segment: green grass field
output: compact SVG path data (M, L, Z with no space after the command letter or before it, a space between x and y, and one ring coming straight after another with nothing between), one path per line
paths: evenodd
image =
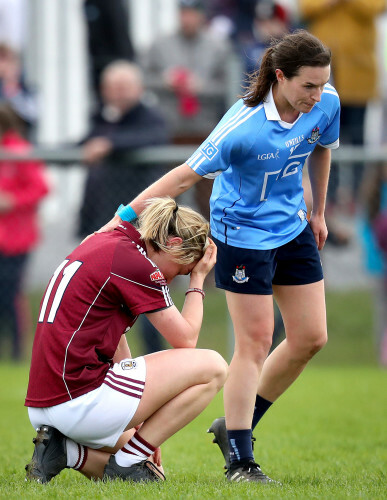
M0 364L0 403L2 418L0 422L0 498L93 498L100 499L137 497L147 499L216 499L232 497L238 499L270 498L337 499L387 499L387 371L377 367L372 341L371 324L371 300L366 292L328 293L328 316L330 339L328 346L313 360L300 378L273 406L256 431L256 459L270 476L281 481L282 486L227 483L223 477L221 453L206 431L214 418L223 414L221 395L193 422L163 445L163 460L167 478L167 483L135 486L119 482L108 484L90 482L74 471L65 470L48 485L29 484L24 481L24 466L31 458L33 432L23 405L28 373L27 363L17 365L5 362ZM208 294L206 300L206 316L200 343L202 347L216 348L227 357L229 349L227 340L228 321L222 293L215 291ZM132 343L135 349L141 349L134 335Z

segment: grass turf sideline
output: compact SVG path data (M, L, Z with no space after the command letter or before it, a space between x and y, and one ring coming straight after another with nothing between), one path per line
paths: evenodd
M266 498L377 499L386 498L387 429L385 423L387 408L387 392L380 389L387 385L387 372L376 367L310 367L270 410L270 418L265 417L255 434L257 439L255 456L265 472L284 483L282 487L227 483L223 476L221 454L206 430L214 418L223 414L221 395L193 422L163 445L163 459L168 482L158 485L130 485L123 483L106 484L90 482L74 471L65 470L48 485L39 485L24 482L24 466L29 460L33 450L32 439L34 433L22 404L27 376L27 366L1 365L0 372L2 387L0 402L3 417L0 424L0 450L2 466L0 472L0 498L125 498L139 495L145 499L174 499L178 498L207 499L234 497L240 499L262 496Z

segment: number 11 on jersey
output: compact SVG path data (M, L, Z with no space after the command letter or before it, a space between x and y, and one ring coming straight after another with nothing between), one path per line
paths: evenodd
M71 280L82 264L80 261L75 261L66 267L65 267L70 260L66 259L57 268L54 273L47 288L42 305L38 321L39 323L43 322L51 293L61 271L63 270L62 276L54 297L47 320L48 323L53 323L58 309L65 291Z

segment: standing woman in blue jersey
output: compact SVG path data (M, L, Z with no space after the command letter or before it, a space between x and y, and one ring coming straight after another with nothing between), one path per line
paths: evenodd
M169 195L175 198L204 177L215 179L211 200L211 233L219 249L215 273L216 286L224 289L235 332L235 349L224 391L225 419L217 419L210 427L225 457L227 468L226 477L231 481L272 482L254 461L252 446L252 431L269 407L298 377L308 362L327 342L326 312L323 273L318 250L323 248L327 235L324 212L332 149L339 146L339 98L335 89L329 84L331 53L319 40L306 31L300 30L273 43L264 54L259 71L251 76L245 95L229 110L208 138L184 164L172 170L142 193L126 207L121 206L115 218L101 230L109 230L122 220L134 219L144 209L147 198ZM287 338L268 356L274 327L273 294L281 311ZM302 170L307 160L313 198L313 209L308 223L302 187Z

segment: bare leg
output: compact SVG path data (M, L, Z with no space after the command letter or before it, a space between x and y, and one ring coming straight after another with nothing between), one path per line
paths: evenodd
M137 411L129 426L129 428L144 422L139 432L142 437L154 446L159 446L167 439L191 421L203 411L223 385L227 374L227 364L219 354L213 351L196 349L179 349L172 351L164 351L146 356L147 376L144 393Z
M274 287L275 296L283 317L286 334L286 338L270 355L264 363L258 385L258 394L269 401L273 402L291 385L303 370L308 362L325 344L327 340L327 330L324 285L323 281L306 285L290 286L278 286Z
M229 376L224 388L224 401L227 429L250 429L254 406L261 369L269 351L271 345L274 323L273 299L271 295L258 295L238 294L230 292L226 292L228 307L233 323L235 335L235 351L230 365Z
M145 389L138 408L134 417L127 427L128 430L142 423L142 427L138 432L144 439L156 447L160 446L163 442L191 421L206 407L223 385L227 375L227 364L219 354L214 351L197 349L174 349L155 353L145 356L147 371ZM123 434L114 449L105 448L97 450L89 450L88 458L82 472L87 478L101 478L106 464L111 454L115 453L127 443L133 433L132 429Z

